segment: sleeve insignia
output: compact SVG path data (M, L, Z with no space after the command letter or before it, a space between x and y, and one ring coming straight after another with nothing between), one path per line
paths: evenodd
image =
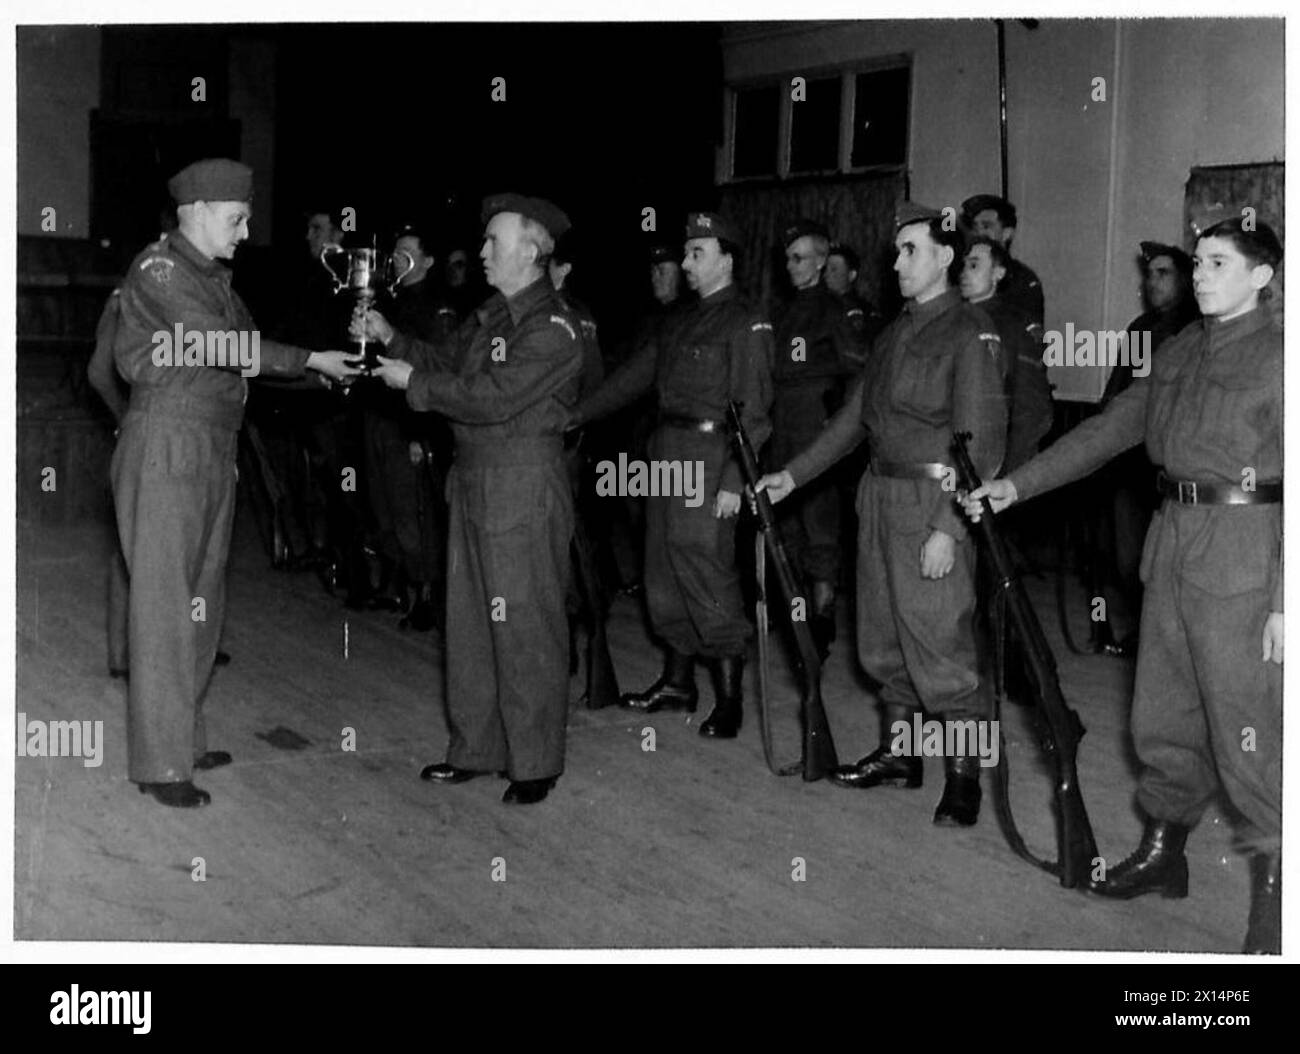
M978 334L978 339L984 341L1001 342L1000 336L996 333L990 332L982 332Z
M750 328L752 332L769 331L770 333L773 329L772 323L764 322L760 321L753 324Z
M148 272L155 282L161 285L168 285L171 278L174 261L166 257L158 256L151 256L141 263L139 269Z
M554 314L550 316L550 321L564 328L572 340L576 341L577 337L575 332L569 322L563 316Z
M593 321L581 319L580 324L585 336L594 338L597 333L597 324Z
M863 316L865 312L860 308L852 308L846 311L846 317Z

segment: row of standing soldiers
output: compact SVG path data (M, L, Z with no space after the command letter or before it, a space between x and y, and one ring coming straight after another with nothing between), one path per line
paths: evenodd
M703 504L668 495L647 502L644 582L652 627L667 649L662 678L622 702L641 712L696 709L695 659L711 662L716 703L699 732L725 740L741 728L744 656L751 630L742 610L733 521L742 508L742 486L723 423L733 400L756 447L774 439L764 486L776 501L808 494L829 466L865 446L867 463L858 487L857 653L876 684L886 727L923 709L945 720L980 719L988 713L975 642L976 564L973 542L946 482L952 432L969 432L971 460L985 479L1007 469L1019 402L1018 368L1030 368L1042 396L1041 359L1021 355L961 279L967 269L997 273L997 252L973 253L940 212L905 202L895 219L895 269L905 307L865 348L845 303L821 290L824 232L805 222L787 237L787 267L799 293L772 321L738 295L733 281L740 239L723 216L697 212L688 218L681 269L697 299L664 315L652 337L608 379L595 386L587 331L550 269L569 220L551 202L507 194L485 201L482 257L491 294L446 340L421 340L372 311L353 316L352 333L387 345L372 376L405 395L405 408L449 421L457 453L447 481L447 703L451 737L446 761L425 767L422 778L448 785L500 771L512 780L504 801L528 805L545 799L563 769L568 687L565 617L574 500L561 437L654 391L658 400L646 454L655 461L703 465ZM1150 819L1142 845L1097 892L1186 894L1182 838L1208 802L1215 771L1249 822L1257 875L1249 947L1263 951L1277 941L1280 880L1280 328L1258 301L1282 255L1276 238L1239 223L1213 226L1198 242L1196 294L1207 319L1178 333L1148 382L1135 384L1087 428L990 485L999 504L1062 484L1142 439L1171 473L1159 528L1148 537L1149 586L1160 602L1144 613L1134 730L1145 769L1140 799ZM123 284L123 323L113 357L133 389L113 467L119 527L131 577L131 668L130 714L132 778L166 805L204 804L189 774L231 760L202 746L200 702L219 634L233 497L229 474L246 385L228 372L149 369L149 334L179 322L252 324L213 257L230 257L247 232L248 171L182 172L172 182L183 211L180 235L143 253ZM263 343L262 376L301 377L308 369L345 383L359 372L346 353ZM921 786L921 759L890 753L887 734L880 748L834 775L846 787ZM936 823L973 824L980 806L978 758L948 757ZM803 516L802 565L810 580L830 584L816 544L823 517ZM186 616L196 579L218 609L217 625L195 630ZM1259 750L1234 751L1229 726L1246 717L1259 732ZM1227 547L1249 529L1249 559L1226 567ZM831 379L855 372L836 411ZM1252 470L1250 490L1237 487L1236 460ZM150 543L174 535L175 545L160 553ZM1042 322L1013 316L1026 333ZM167 621L166 648L153 638Z

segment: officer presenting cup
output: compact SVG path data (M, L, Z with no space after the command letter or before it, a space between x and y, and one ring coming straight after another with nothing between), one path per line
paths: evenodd
M330 275L334 294L347 290L356 298L357 314L363 317L369 312L382 285L392 296L403 278L415 268L415 262L409 253L400 250L390 254L379 253L372 239L372 247L347 249L337 245L326 245L320 253L320 261ZM363 330L353 333L364 362L364 370L368 372L378 366L376 352L366 350L370 339ZM340 269L332 261L341 255L345 258L346 270Z

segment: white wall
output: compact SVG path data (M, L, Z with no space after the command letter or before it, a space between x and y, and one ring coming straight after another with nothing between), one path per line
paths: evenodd
M1135 258L1143 238L1181 243L1184 185L1192 166L1265 161L1283 158L1283 23L1279 20L1043 20L1033 31L1011 18L1006 25L1010 197L1021 215L1014 252L1037 271L1045 286L1047 328L1122 328L1141 310ZM730 81L902 53L913 56L910 170L913 198L936 207L958 203L973 192L998 192L996 30L989 19L959 22L863 22L846 25L811 23L737 28L724 33L724 69ZM1059 397L1097 397L1105 378L1102 370L1054 370ZM1095 77L1105 78L1106 102L1092 100Z
M42 209L48 206L56 209L57 237L88 238L90 213L90 110L97 106L100 93L100 30L95 27L18 28L20 46L17 51L17 129L18 233L25 235L42 235Z
M930 21L867 21L852 24L782 23L724 31L724 72L728 82L783 72L791 76L826 66L844 65L870 58L904 54L912 56L912 111L910 131L911 191L914 199L938 208L959 203L976 189L996 191L998 184L998 121L995 29L991 21L948 22Z

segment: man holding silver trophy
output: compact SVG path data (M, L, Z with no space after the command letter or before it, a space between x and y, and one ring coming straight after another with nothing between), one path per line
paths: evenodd
M545 799L563 769L569 681L566 600L573 521L572 497L565 469L563 429L578 396L583 363L577 321L555 292L546 269L556 240L570 225L563 211L544 199L508 194L485 199L482 214L486 227L481 253L489 283L496 291L445 344L426 344L396 331L377 311L358 308L352 335L381 341L388 347L372 375L403 391L412 410L441 412L451 422L456 441L456 461L450 473L447 600L446 661L450 740L446 762L426 766L420 776L435 783L455 784L495 771L510 775L506 803L531 804Z

